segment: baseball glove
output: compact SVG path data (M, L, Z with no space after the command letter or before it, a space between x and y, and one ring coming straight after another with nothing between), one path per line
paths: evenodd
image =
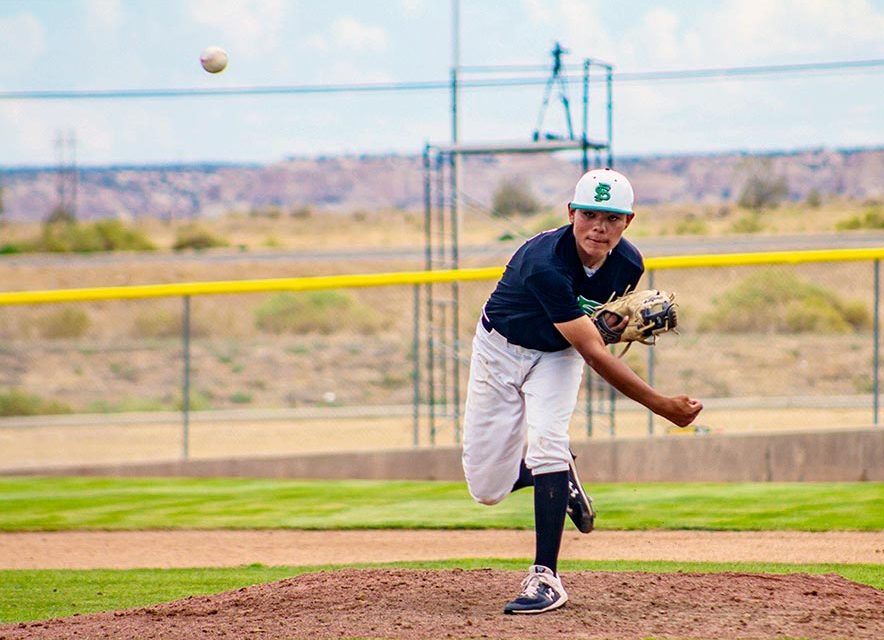
M658 335L675 329L678 323L675 298L675 294L657 290L643 290L629 292L594 309L591 316L606 344L621 342L628 343L621 357L633 342L640 342L647 345L654 345ZM629 316L629 322L622 332L618 332L611 328L619 323L624 316ZM613 318L607 314L613 314Z

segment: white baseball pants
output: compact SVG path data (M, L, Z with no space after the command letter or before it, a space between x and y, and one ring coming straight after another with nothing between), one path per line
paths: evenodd
M517 478L527 435L526 465L534 475L568 470L570 458L568 428L575 407L583 373L583 358L572 348L554 352L544 352L514 345L496 331L489 331L479 322L474 339L464 419L462 464L470 493L478 503L496 504L509 494Z

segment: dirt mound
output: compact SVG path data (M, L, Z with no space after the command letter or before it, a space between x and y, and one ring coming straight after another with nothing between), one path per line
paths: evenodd
M453 570L445 571L369 569L309 573L299 577L210 596L195 597L145 608L12 625L0 625L1 640L82 638L201 639L208 637L259 638L331 638L354 637L389 638L530 638L534 637L605 638L679 637L728 639L797 637L871 639L884 637L884 592L832 575L699 574L695 573L660 574L603 572L574 572L562 574L571 599L563 609L538 616L503 616L502 605L517 592L522 572L489 570Z

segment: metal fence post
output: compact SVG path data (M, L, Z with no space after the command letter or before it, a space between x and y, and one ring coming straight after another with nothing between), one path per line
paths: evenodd
M648 384L653 387L654 386L655 370L655 348L647 348L647 366ZM649 409L647 412L647 427L648 435L653 435L654 431L654 413ZM648 270L648 282L650 290L654 288L654 278L655 272L652 270Z
M189 456L189 420L190 378L190 296L183 296L183 303L182 329L183 349L183 380L182 403L182 459L187 460Z
M616 413L615 405L616 399L616 389L610 384L608 385L609 397L609 435L613 437L616 433L616 425L615 427Z
M420 395L420 375L419 371L420 363L420 335L419 331L420 323L420 285L416 284L413 287L413 339L412 343L413 359L413 412L412 443L416 448L419 444L419 417Z
M873 326L873 422L876 427L879 425L879 333L880 328L879 321L880 277L880 259L874 259L874 301Z

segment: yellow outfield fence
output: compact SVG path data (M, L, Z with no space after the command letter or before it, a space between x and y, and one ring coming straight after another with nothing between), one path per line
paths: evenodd
M306 277L125 286L14 292L0 292L0 305L14 305L106 300L113 300L251 293L278 291L310 291L349 288L479 281L497 279L503 271L502 267L483 268ZM655 270L768 265L793 265L811 263L879 260L884 257L884 248L857 249L813 250L753 253L670 256L645 259L647 271Z
M497 266L484 268L29 291L0 291L0 469L92 462L116 462L431 446L458 443L461 393L466 386L471 338L481 307L503 270ZM707 406L694 429L679 431L617 393L588 369L572 428L572 438L646 437L727 432L854 428L879 424L879 309L880 265L884 248L654 257L646 259L646 274L640 286L676 291L680 308L680 334L666 334L654 348L635 347L625 356L629 366L665 394L686 393L701 398Z

